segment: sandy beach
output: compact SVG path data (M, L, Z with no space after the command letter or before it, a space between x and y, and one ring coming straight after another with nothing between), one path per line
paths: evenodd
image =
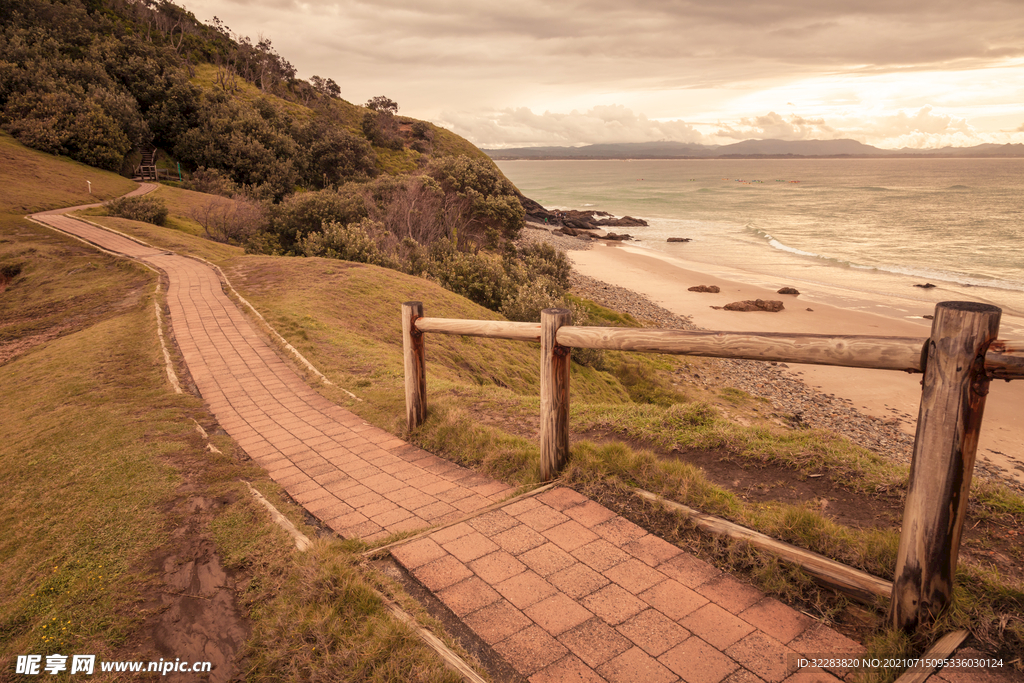
M779 288L794 284L786 282L754 284L748 278L710 269L701 264L680 260L653 251L620 244L595 242L592 249L567 251L578 273L639 293L674 314L690 317L695 325L708 330L763 332L790 332L925 337L929 336L931 322L921 317L932 310L910 310L899 300L855 301L824 287L795 296L777 294ZM902 429L912 435L915 429L921 393L921 376L897 372L793 364L785 372L826 394L849 400L856 411L887 420L898 418ZM1024 486L1024 423L1019 419L1024 401L1024 382L993 382L986 405L977 459L988 470ZM739 312L713 309L731 302L756 299L781 300L786 308L778 312ZM687 288L697 285L716 285L722 290L718 294L689 292Z

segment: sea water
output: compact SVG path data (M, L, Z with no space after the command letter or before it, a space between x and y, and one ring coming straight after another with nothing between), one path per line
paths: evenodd
M930 313L939 300L967 300L995 304L1004 310L1000 337L1024 339L1024 159L860 159L499 161L498 166L525 195L552 209L591 209L646 219L648 227L610 228L633 235L637 246L653 249L703 267L709 272L768 286L790 285L851 308L910 318ZM667 243L669 237L691 238L688 243ZM914 287L930 283L934 288Z

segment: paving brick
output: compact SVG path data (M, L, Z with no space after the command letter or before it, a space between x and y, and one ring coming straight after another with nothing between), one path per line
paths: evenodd
M584 597L611 583L605 576L582 564L575 564L567 568L546 577L548 581L562 592L571 597L577 599Z
M486 582L493 585L501 582L526 570L526 566L509 553L499 550L478 559L469 564L470 569Z
M500 509L491 511L467 521L468 524L481 533L490 538L517 525L517 521L503 510Z
M614 583L583 598L580 603L610 625L614 626L628 619L649 606Z
M474 531L456 539L443 544L444 549L463 562L467 563L491 553L500 549L497 545L479 532Z
M655 609L646 609L618 626L618 631L650 655L657 657L689 637L690 633L671 619Z
M449 554L420 567L413 571L414 576L425 586L429 589L436 592L470 577L472 573L468 567Z
M539 501L543 502L556 510L562 511L570 507L586 502L587 498L574 490L562 487L556 487L535 496Z
M431 538L440 545L443 545L471 533L474 533L474 529L467 524L460 523L455 525L436 531L431 534Z
M490 505L490 500L472 493L471 495L453 502L452 506L461 511L466 513L470 513Z
M609 542L620 548L625 545L645 536L647 532L635 524L621 517L615 517L603 523L593 527L593 531Z
M736 662L720 652L716 648L696 637L691 637L658 658L660 662L678 675L687 683L719 683L739 668Z
M632 643L600 619L595 618L563 633L557 639L589 666L595 668L632 647Z
M797 671L795 653L778 640L758 630L725 649L724 653L769 683L780 683Z
M520 524L515 527L494 536L492 540L500 546L501 548L514 555L520 554L547 542L544 536L525 525Z
M657 566L658 570L688 587L695 588L722 574L720 570L701 560L686 553L683 553Z
M712 645L723 650L755 630L755 627L713 603L709 603L693 612L679 621L681 625Z
M560 592L555 594L525 609L524 613L542 628L552 635L556 636L593 618L593 614L575 601Z
M638 560L631 558L603 572L607 577L633 594L638 594L665 580L666 576Z
M391 555L406 568L412 570L442 557L448 554L432 538L423 538L395 547L391 549Z
M471 576L465 580L451 586L437 593L437 597L459 617L463 617L501 599L500 595L482 580L475 576Z
M530 676L550 664L564 657L569 652L566 648L545 631L537 626L533 625L521 631L516 632L504 640L493 645L494 650L506 658L515 669L525 676Z
M496 590L512 604L519 609L524 609L556 593L556 589L540 576L530 570L526 570L494 586Z
M677 675L639 648L635 647L621 654L597 668L597 672L605 678L610 683L672 683L678 680Z
M703 596L672 579L668 579L655 585L638 595L641 599L673 620L678 621L704 605L708 604L708 600Z
M542 532L544 536L564 550L571 551L601 538L576 521L571 519L566 522L550 528Z
M581 505L569 508L563 511L566 515L588 528L590 528L607 521L615 516L616 514L599 504L593 501L587 501Z
M759 601L764 598L764 594L754 587L738 580L726 574L720 574L697 587L697 592L727 610L735 614L739 614Z
M547 543L517 556L519 560L541 576L546 576L578 563L574 558L553 543Z
M568 517L548 506L544 505L539 506L514 516L520 521L536 531L541 532L570 520Z
M464 619L464 623L485 642L492 645L521 630L528 628L534 623L520 611L505 600L499 600L469 615Z
M682 553L681 549L654 535L648 534L622 547L623 550L651 567L656 567L666 561Z
M604 679L577 657L573 655L569 655L546 667L529 678L529 683L605 683Z
M416 513L425 519L434 523L439 523L444 517L459 512L445 502L438 501L421 507L415 508Z
M585 564L598 572L603 572L617 565L630 559L629 555L604 539L600 539L572 551L571 554Z
M504 505L501 509L509 515L514 517L542 505L543 504L534 497L530 497Z
M400 523L412 517L412 513L405 509L400 507L395 509L389 510L380 514L370 516L370 519L381 526L387 528Z
M787 644L815 623L813 620L775 599L766 597L738 615L743 619L755 625L761 630L782 643Z
M762 679L757 676L746 669L740 668L727 677L722 683L764 683ZM812 683L811 681L807 681L807 683Z

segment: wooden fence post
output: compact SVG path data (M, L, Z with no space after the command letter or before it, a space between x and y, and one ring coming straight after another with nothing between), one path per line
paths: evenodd
M571 313L565 309L544 309L541 314L541 354L540 451L541 479L545 481L553 479L565 465L569 454L568 424L569 410L570 348L556 344L556 334L560 327L571 324Z
M926 366L908 490L889 614L890 624L909 632L932 621L950 602L988 383L984 370L985 354L991 342L997 338L1001 310L993 306L970 302L943 302L936 306L931 335L926 347Z
M402 306L402 319L407 426L410 431L422 424L426 416L426 386L424 341L423 334L415 329L415 320L424 316L422 302L405 302Z

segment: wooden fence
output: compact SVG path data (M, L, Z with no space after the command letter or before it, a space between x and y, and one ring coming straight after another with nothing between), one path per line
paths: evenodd
M934 619L950 600L986 396L991 379L1024 379L1024 344L997 340L1001 309L973 302L943 302L936 306L930 338L768 333L741 333L571 326L568 310L546 309L539 323L424 318L421 302L406 302L402 308L407 418L410 431L426 418L425 332L540 342L541 348L541 475L546 480L555 477L567 461L569 450L569 403L570 351L571 347L689 355L891 370L925 374L889 616L891 623L909 632Z

